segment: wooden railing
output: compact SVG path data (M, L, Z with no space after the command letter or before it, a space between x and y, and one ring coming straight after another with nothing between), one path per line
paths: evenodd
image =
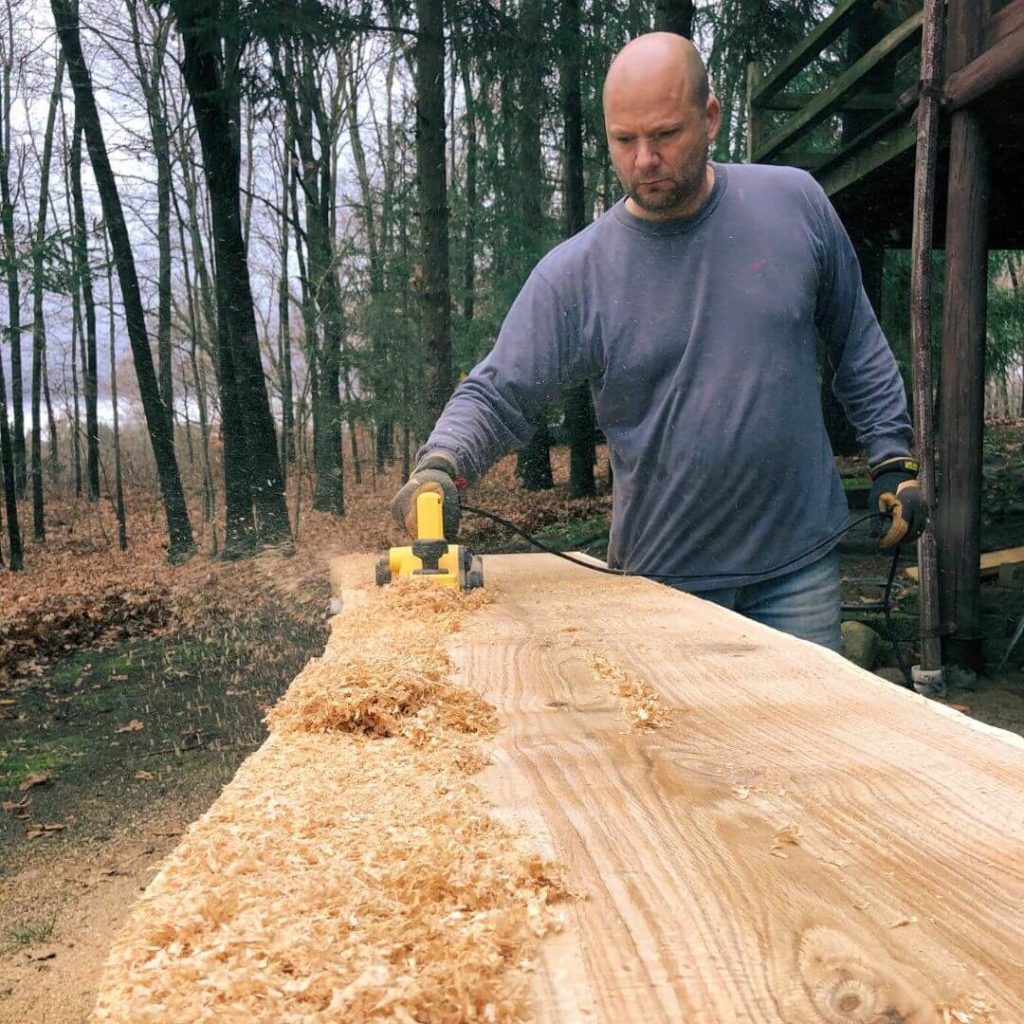
M827 19L820 23L766 75L756 60L748 68L748 158L754 162L777 162L803 166L834 185L850 183L894 146L900 151L914 143L909 111L916 103L916 63L909 56L919 47L922 18L920 9L914 10L841 70L824 89L810 89L802 83L816 62L829 55L835 62L835 50L847 32L866 19L875 19L877 9L871 0L842 0ZM807 145L813 131L820 128L816 147ZM890 144L879 151L873 144L888 136ZM856 130L849 130L848 115L856 116ZM879 89L880 76L891 88ZM870 151L859 165L855 158ZM798 91L784 91L794 85Z
M751 61L747 71L749 161L792 164L810 170L832 195L914 146L916 135L911 116L918 97L917 72L922 20L920 3L891 1L881 5L875 0L843 0L766 75L759 61ZM976 11L982 23L983 50L967 67L948 69L943 92L944 108L951 111L981 98L990 90L1024 74L1024 0L982 0ZM841 65L826 77L816 62ZM858 32L857 46L850 46L848 33ZM843 61L842 50L854 56Z

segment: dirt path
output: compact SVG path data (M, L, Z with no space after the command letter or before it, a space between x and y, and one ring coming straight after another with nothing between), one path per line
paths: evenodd
M0 880L0 935L4 936L0 966L0 1024L85 1024L91 1011L108 946L138 897L157 870L160 860L175 846L187 825L204 810L213 794L204 793L162 802L137 821L129 823L115 836L56 847L33 854L19 869Z

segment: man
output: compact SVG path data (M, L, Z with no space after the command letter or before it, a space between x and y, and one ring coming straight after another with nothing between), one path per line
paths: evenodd
M870 457L873 507L888 507L899 490L902 541L915 540L928 517L909 454L912 433L899 371L864 293L852 246L822 190L808 174L792 168L708 163L709 147L719 128L719 103L709 90L705 68L692 44L677 35L654 33L634 39L614 58L606 77L603 100L609 153L627 196L592 225L542 258L512 305L493 350L456 390L422 450L416 472L395 498L393 511L411 530L416 495L426 488L445 493L450 536L458 529L457 477L475 480L500 456L528 441L535 416L567 386L590 381L599 425L607 438L615 482L608 564L677 586L797 636L839 650L840 608L835 534L847 520L847 506L822 419L816 375L816 337L823 336L835 375L834 388Z

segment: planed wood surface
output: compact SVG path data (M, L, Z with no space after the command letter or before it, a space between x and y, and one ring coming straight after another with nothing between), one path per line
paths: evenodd
M1019 1024L1024 1021L1024 741L884 682L834 655L657 584L590 573L543 554L485 557L485 579L497 598L448 644L463 683L483 691L504 724L480 787L501 816L525 827L547 853L564 863L570 887L582 897L568 905L565 930L544 943L534 988L537 1021L682 1022L689 1024ZM628 722L609 667L653 687L672 719L666 728L642 731Z

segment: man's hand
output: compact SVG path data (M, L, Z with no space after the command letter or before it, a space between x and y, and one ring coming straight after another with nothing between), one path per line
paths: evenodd
M870 475L873 482L869 497L868 506L871 511L884 513L892 517L887 532L883 525L876 530L880 538L879 546L883 549L916 541L924 531L928 522L929 510L917 479L919 462L904 456L886 460L870 469Z
M457 469L454 457L445 452L436 451L427 454L419 463L408 481L395 496L392 503L392 513L399 525L404 527L411 537L415 538L417 533L416 504L418 496L425 492L436 492L442 499L443 528L446 540L451 544L457 540L461 516L461 511L458 490L455 480Z

